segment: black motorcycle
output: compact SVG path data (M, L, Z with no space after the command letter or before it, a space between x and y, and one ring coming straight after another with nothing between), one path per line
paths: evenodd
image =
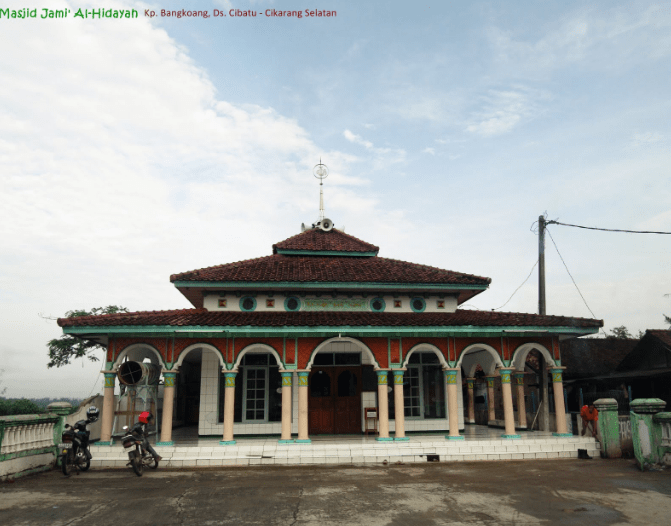
M138 423L132 429L125 425L123 429L127 432L121 439L124 449L128 455L129 459L127 466L131 467L137 476L142 476L144 467L149 467L156 470L160 462L145 448L145 441L142 429Z
M86 426L98 420L99 410L93 406L87 410L87 419L78 421L72 426L65 424L65 428L62 433L61 442L58 446L60 454L62 471L65 476L69 476L73 470L81 471L85 471L89 469L92 457L89 447L90 432Z

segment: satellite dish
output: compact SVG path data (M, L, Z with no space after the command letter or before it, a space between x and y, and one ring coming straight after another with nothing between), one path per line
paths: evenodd
M334 225L333 226L333 221L327 218L324 218L320 223L320 227L323 231L327 232L332 230Z

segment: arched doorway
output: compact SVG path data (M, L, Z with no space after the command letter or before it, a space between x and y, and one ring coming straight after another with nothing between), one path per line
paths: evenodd
M372 364L363 364L361 351L354 342L334 342L324 347L314 356L309 379L309 413L308 426L310 435L329 434L358 434L362 433L361 422L361 395L364 371L364 367L373 369Z

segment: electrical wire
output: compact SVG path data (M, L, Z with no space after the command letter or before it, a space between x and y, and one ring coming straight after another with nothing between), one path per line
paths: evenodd
M501 309L507 305L512 298L519 290L528 280L531 276L533 272L539 261L538 259L537 259L532 268L529 274L526 278L517 288L503 305L497 308L491 310L494 311Z
M585 229L602 231L615 232L627 233L648 234L671 235L671 232L655 231L640 231L620 229L610 229L577 225L562 223L558 221L554 220L546 221L546 225L553 224L578 228Z
M584 297L576 283L567 266L549 230L546 228L545 230L548 234L567 272L584 303L587 308L595 320L597 318L587 303ZM601 330L606 337L608 337L602 327Z

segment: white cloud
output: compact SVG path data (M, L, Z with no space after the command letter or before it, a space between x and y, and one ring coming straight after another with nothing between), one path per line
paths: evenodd
M671 11L663 5L653 5L642 11L635 3L628 6L615 6L609 9L593 8L577 10L559 20L538 40L527 39L510 31L496 27L489 29L489 36L499 64L514 74L522 72L532 76L559 69L575 63L587 63L593 68L622 70L642 61L657 60L671 54Z
M507 133L525 120L529 119L542 112L541 101L550 97L546 93L519 86L508 90L490 90L482 99L483 103L481 109L473 114L471 121L466 127L466 131L487 137Z
M359 135L355 134L348 129L343 131L343 135L348 141L362 146L374 156L373 161L373 168L377 170L387 167L392 164L403 162L406 157L406 153L403 149L383 148L375 147L373 143L365 139Z
M631 140L631 145L636 148L653 144L665 141L666 137L661 134L656 132L648 132L646 133L638 133L634 134Z
M422 153L426 153L428 154L435 155L435 149L431 147L427 147L422 150Z
M321 155L331 170L326 193L327 207L346 202L347 186L368 184L348 172L356 157L342 152L319 149L298 122L268 107L235 104L219 99L207 75L165 31L142 17L130 23L64 20L5 23L0 34L2 82L0 88L0 156L3 167L0 181L0 316L9 323L3 334L3 350L20 350L24 360L46 365L46 340L60 335L54 323L40 331L26 329L39 321L37 311L58 316L71 309L120 304L135 310L176 308L189 305L167 282L171 273L270 253L270 246L318 214L318 190L311 170ZM51 394L88 394L90 387L59 382L65 371L43 371ZM24 370L12 364L5 369L9 396L25 382ZM140 5L109 1L106 7L140 9Z

